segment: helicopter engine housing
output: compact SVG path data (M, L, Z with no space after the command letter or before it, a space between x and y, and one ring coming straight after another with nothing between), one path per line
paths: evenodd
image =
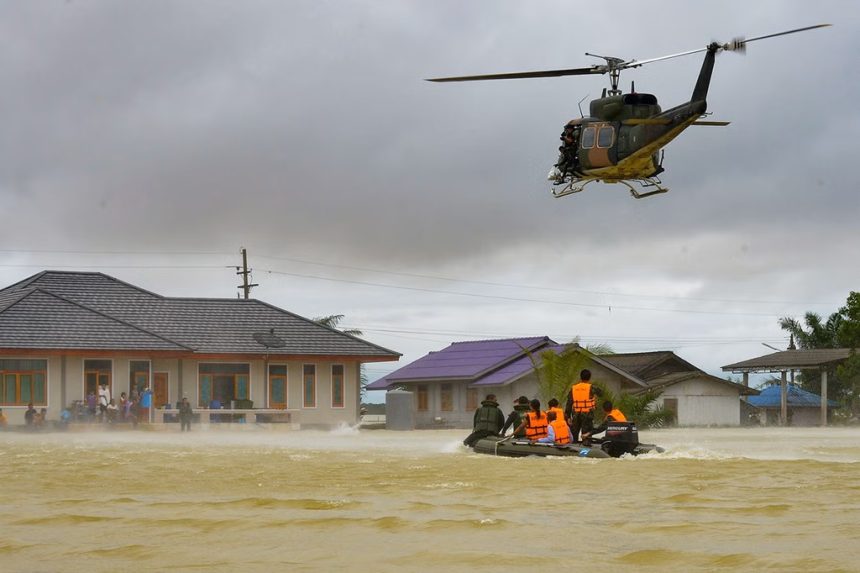
M653 94L639 93L631 93L627 94L609 96L590 101L590 117L606 121L622 121L628 119L642 119L652 117L662 113L657 99Z

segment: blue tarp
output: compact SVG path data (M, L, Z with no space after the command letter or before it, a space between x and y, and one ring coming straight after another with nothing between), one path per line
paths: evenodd
M787 384L787 402L789 407L820 407L821 403L821 396L804 390L795 385ZM762 390L758 396L751 396L747 398L748 403L756 407L763 408L780 408L780 386L775 384ZM833 407L837 407L838 403L832 400L828 400L828 406Z

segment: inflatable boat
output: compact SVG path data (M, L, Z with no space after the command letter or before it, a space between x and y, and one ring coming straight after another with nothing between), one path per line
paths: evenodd
M638 441L638 432L634 422L610 423L603 438L593 438L590 445L576 443L561 445L533 442L523 438L491 436L480 439L471 447L477 453L509 457L542 456L558 456L592 458L601 458L620 457L625 454L638 455L650 452L664 452L663 448L652 444L643 444Z

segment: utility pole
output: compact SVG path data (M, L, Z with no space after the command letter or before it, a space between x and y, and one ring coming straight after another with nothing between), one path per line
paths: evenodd
M236 267L236 275L242 275L243 279L243 284L236 287L243 290L244 295L244 299L248 299L249 295L250 289L259 285L255 283L253 284L249 284L249 277L251 272L248 268L247 259L247 250L243 247L241 248L242 260L242 266L240 271L240 267Z

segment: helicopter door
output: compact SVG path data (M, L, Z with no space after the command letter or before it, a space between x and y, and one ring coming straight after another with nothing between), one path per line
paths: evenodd
M614 125L607 123L598 123L587 127L583 131L581 142L581 149L580 158L584 168L599 168L616 164L616 151L614 147L616 139L616 129Z

